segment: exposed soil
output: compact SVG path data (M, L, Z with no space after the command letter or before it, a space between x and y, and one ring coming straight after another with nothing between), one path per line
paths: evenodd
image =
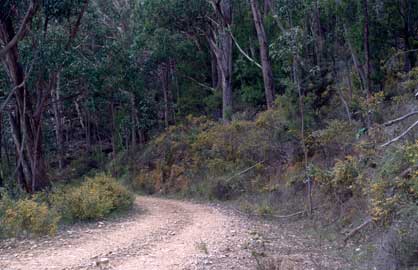
M319 247L312 239L307 239L287 229L266 221L249 219L223 207L213 206L180 201L146 197L137 197L133 213L129 217L105 221L92 224L77 225L61 231L54 237L46 237L34 240L20 240L12 239L0 241L0 270L39 270L86 269L116 269L120 270L153 269L163 270L188 269L214 269L218 270L237 269L264 269L259 265L264 263L266 256L298 256L298 258L306 258L304 269L344 269L338 258L327 256L326 246Z

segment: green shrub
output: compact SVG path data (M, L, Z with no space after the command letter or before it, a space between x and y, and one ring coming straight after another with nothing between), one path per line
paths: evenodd
M57 189L51 194L49 199L51 204L62 216L66 221L81 220L89 220L101 218L116 210L125 209L129 208L133 202L133 195L129 192L113 178L105 174L101 174L94 177L85 179L87 180L79 186L73 187L62 187Z
M0 201L0 235L5 236L32 235L38 235L47 234L52 235L56 233L60 217L55 210L49 208L47 204L42 202L38 202L33 198L22 199L16 202L6 197Z
M406 205L411 204L416 204L418 200L418 141L414 144L408 144L394 151L391 149L385 153L380 169L375 181L372 183L370 191L372 204L371 213L375 221L379 221L388 225L398 215L400 210Z
M311 168L311 174L314 178L319 184L324 194L330 194L336 198L340 202L344 202L355 195L360 196L363 194L363 180L360 174L361 170L360 170L358 162L356 158L352 156L346 156L344 160L337 160L334 166L331 170L323 170L318 167Z

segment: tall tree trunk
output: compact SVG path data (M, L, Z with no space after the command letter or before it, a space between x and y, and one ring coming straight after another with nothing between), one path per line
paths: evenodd
M271 62L269 57L269 53L266 33L264 28L263 21L259 7L258 0L250 0L252 13L260 48L260 57L262 66L262 70L264 83L266 103L268 109L273 109L274 105L275 88Z
M222 41L222 48L226 55L222 64L224 71L222 75L222 79L221 83L223 91L222 99L223 101L223 108L222 110L223 120L227 122L230 120L233 112L232 106L233 106L232 80L232 53L228 53L232 51L232 43L230 38L226 36L221 37Z
M368 4L368 0L363 0L364 23L364 43L365 65L365 77L366 103L367 117L366 115L367 121L367 126L369 130L371 126L370 98L371 84L370 72L371 74L370 56L369 35L369 19Z
M218 70L220 72L220 76L222 92L222 117L224 122L228 122L232 115L233 94L232 91L232 50L233 44L232 35L229 33L232 22L232 0L222 0L218 1L211 1L212 5L218 17L218 22L216 26L216 31L213 30L208 38L211 49L215 55L217 60Z
M233 43L232 38L229 32L231 30L230 27L232 23L232 0L222 0L220 4L223 16L224 24L223 28L220 33L220 41L221 53L222 57L221 62L223 73L222 79L223 99L223 117L224 121L229 121L232 115L232 98L233 100L232 91L232 51Z
M33 110L32 100L26 88L26 78L25 73L19 61L19 55L17 43L6 52L3 62L15 91L14 95L15 101L15 105L13 110L10 114L10 122L17 153L18 159L17 172L18 181L26 191L32 193L43 189L50 185L46 172L45 163L43 156L42 141L42 118L46 99L42 94L42 89L38 89L36 106L36 110ZM8 44L15 35L13 24L11 17L0 13L0 38L4 44Z

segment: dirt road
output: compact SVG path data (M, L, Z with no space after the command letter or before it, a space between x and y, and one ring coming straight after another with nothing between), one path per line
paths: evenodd
M239 218L224 213L213 207L185 202L142 197L138 197L135 203L135 213L129 218L118 222L98 223L62 232L56 237L24 242L17 242L16 246L3 244L0 248L0 269L8 270L63 269L118 269L122 270L151 269L255 269L254 261L248 252L242 252L242 246L250 235Z
M45 237L34 240L20 240L12 239L0 241L0 270L86 270L93 269L138 270L199 270L262 269L257 266L261 259L284 255L291 266L281 266L281 269L343 269L336 258L323 251L332 248L317 243L314 239L307 237L293 229L295 225L287 226L246 218L222 207L148 197L137 197L133 211L128 217L111 219L101 222L74 225L62 230L54 237ZM293 267L294 259L301 266ZM287 263L281 259L281 263Z

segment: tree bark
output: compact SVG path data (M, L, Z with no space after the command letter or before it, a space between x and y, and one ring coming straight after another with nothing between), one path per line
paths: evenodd
M43 159L42 138L42 119L46 98L42 94L42 89L38 89L36 105L36 110L34 110L31 98L26 88L25 77L25 73L19 61L19 55L17 43L9 49L3 58L3 62L12 85L16 88L14 95L15 103L13 110L10 114L10 122L18 158L17 171L18 181L26 191L32 193L43 189L49 186L49 181L47 177L44 158ZM4 14L0 10L0 38L5 45L11 42L15 35L12 19Z
M275 88L273 75L271 63L269 55L268 45L267 38L265 31L261 14L259 7L258 0L250 0L251 8L253 16L253 19L256 30L260 48L260 57L261 61L265 92L266 103L268 109L273 109L274 105Z
M215 55L217 60L218 70L220 71L222 94L222 117L224 122L228 122L231 118L232 114L232 105L233 101L232 86L232 52L233 42L232 37L229 31L231 31L230 27L232 24L232 0L221 0L219 1L211 1L212 5L218 17L218 22L216 26L216 31L212 30L208 38L211 49Z
M219 82L220 82L218 74L220 73L217 62L216 56L212 49L211 51L210 49L211 65L211 72L212 88L216 89L220 89L220 85Z

